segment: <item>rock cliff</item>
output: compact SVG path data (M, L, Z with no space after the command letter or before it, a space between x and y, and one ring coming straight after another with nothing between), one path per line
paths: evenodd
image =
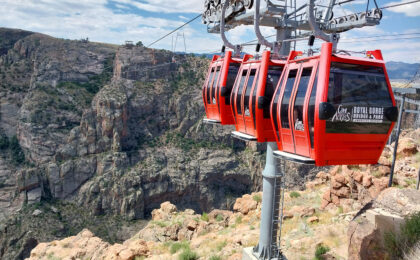
M24 208L52 201L63 201L84 209L95 218L105 216L135 220L145 218L164 201L169 200L180 208L192 208L198 212L209 211L214 208L231 209L236 197L260 188L260 173L264 164L265 147L248 144L234 139L230 136L231 128L203 125L204 110L201 103L201 86L207 69L208 59L189 55L176 55L167 51L150 49L138 46L119 46L96 43L59 39L36 33L0 28L0 150L0 222L17 224ZM47 239L34 235L29 236L24 228L12 234L2 225L0 247L0 256L16 255L26 241ZM291 173L289 185L303 187L303 179L316 175L314 168L289 165ZM61 232L56 236L77 234L70 232Z

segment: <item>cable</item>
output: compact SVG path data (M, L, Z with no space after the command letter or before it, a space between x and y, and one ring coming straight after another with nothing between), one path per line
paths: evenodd
M192 22L199 18L202 15L200 14L195 17L162 37L148 45L147 47L149 47L163 39ZM384 35L380 35L363 37L353 38L344 39L340 42L346 42L346 40L365 38L387 37L397 36L402 35L415 35L420 34L420 33L410 33L412 34L406 33L408 34L404 34ZM420 2L420 0L415 0L413 1L391 5L383 7L378 8L380 9L384 9L396 7L414 3ZM258 41L258 39L255 39L250 41L239 44L245 46ZM336 4L334 5L341 4L342 4L355 1L356 0L345 0L347 1L343 1ZM420 38L420 37L414 37L410 38L398 38L401 39L415 39ZM217 52L218 51L214 51L210 52L202 53L203 54L209 54ZM274 35L270 35L265 38L270 38L276 36L275 33ZM398 40L396 39L383 39L386 40ZM372 40L367 40L370 41Z
M420 33L398 33L400 34L383 35L364 36L355 38L346 38L342 40L342 41L354 39L359 39L364 38L362 39L371 38L385 37L400 36L404 36L419 35Z
M416 36L418 37L409 37L401 38L385 39L374 39L362 41L365 42L382 41L391 40L403 40L416 39L420 38L420 36ZM342 41L342 43L353 43L358 42L357 39L355 39L351 41Z
M148 48L154 44L165 38L178 30L182 28L190 23L194 21L200 17L201 17L201 14L198 15L192 19L180 26L175 29L167 34L163 36L157 40L148 45L147 48Z

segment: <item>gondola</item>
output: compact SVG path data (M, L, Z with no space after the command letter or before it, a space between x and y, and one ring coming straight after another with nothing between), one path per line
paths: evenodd
M281 76L287 59L282 60L271 57L271 51L264 51L260 59L254 59L242 62L234 88L231 94L230 101L236 129L232 134L235 137L246 141L269 142L275 142L275 137L270 118L270 104L276 86Z
M202 120L206 123L226 125L234 125L234 120L231 107L230 98L231 91L241 64L249 59L252 56L245 54L243 58L233 57L231 50L226 52L224 56L214 55L210 65L206 79L202 89L202 95L206 113L206 118Z
M278 148L274 153L275 156L302 163L313 164L318 166L335 165L376 164L381 154L398 116L398 112L383 58L380 50L370 51L363 58L346 55L332 54L332 43L323 43L319 55L300 58L297 52L291 52L283 77L276 88L275 95L271 103L271 119Z

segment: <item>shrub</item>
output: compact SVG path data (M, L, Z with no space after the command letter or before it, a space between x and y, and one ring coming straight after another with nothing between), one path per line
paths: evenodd
M152 221L152 224L156 224L158 226L163 228L164 227L168 226L168 223L166 223L162 221Z
M9 148L9 140L7 136L0 136L0 150L4 150Z
M224 242L219 242L216 247L217 251L221 251L227 244L226 240L222 241Z
M198 256L196 252L189 250L191 249L187 249L185 250L180 254L178 259L181 260L194 260L198 259Z
M189 245L187 242L183 241L184 242L176 242L171 245L170 252L171 254L175 254L177 252L182 249L186 250L190 250Z
M204 221L208 222L209 220L208 214L205 212L203 212L201 216L201 219Z
M292 198L297 198L301 196L299 192L295 191L293 191L288 195Z
M224 220L223 216L219 214L216 216L216 221L218 221L219 222Z
M18 140L16 136L14 136L10 139L9 144L9 148L11 152L13 162L16 164L20 164L24 162L25 160L25 156L22 149L21 148Z
M238 217L235 219L235 224L239 224L242 223L242 216L238 215L240 216L236 216Z
M403 257L404 252L407 252L414 247L415 244L420 241L420 212L419 212L407 217L405 223L401 227L401 232L399 236L391 232L384 232L384 244L387 251L390 255L394 257L399 258Z
M259 194L255 194L253 197L253 200L259 203L263 200L262 199L260 195Z
M321 244L317 245L315 253L315 259L317 260L321 260L323 259L322 256L329 251L330 251L330 248L327 246L325 246Z
M402 239L406 241L408 247L410 248L418 241L420 241L420 212L418 212L408 217L405 224L404 224L401 229L401 233Z
M214 255L210 257L209 260L220 260L223 259L219 256L216 256Z

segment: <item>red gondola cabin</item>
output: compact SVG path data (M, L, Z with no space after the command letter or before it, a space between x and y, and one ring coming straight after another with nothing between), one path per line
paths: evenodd
M234 88L231 94L231 102L235 123L236 131L232 133L234 137L249 141L266 142L275 142L275 137L270 118L270 104L276 86L282 74L283 69L287 60L275 60L270 58L270 51L263 52L261 60L254 60L244 61L241 66Z
M230 125L234 124L234 120L230 102L230 94L239 69L242 62L248 60L251 55L245 55L243 59L233 58L231 51L227 51L223 57L216 55L214 55L209 69L207 78L203 87L203 99L206 113L206 117L203 121L207 123Z
M273 155L304 163L313 163L318 166L331 165L376 164L390 134L398 115L395 101L382 56L379 50L368 52L369 58L361 58L343 55L332 55L332 43L323 43L320 55L295 60L296 52L291 52L283 78L276 89L276 94L271 104L271 117L279 151L275 151Z

